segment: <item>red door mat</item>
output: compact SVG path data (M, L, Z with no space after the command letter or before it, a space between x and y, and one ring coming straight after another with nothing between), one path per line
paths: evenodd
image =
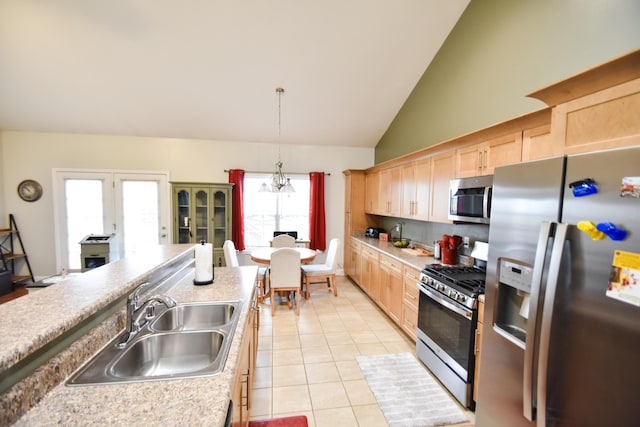
M274 419L264 420L255 420L249 422L249 427L308 427L307 418L306 416L294 416L290 417L286 417Z

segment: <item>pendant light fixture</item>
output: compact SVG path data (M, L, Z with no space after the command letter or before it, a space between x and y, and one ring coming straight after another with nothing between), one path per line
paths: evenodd
M278 160L275 164L276 170L271 177L271 181L270 188L265 182L261 186L258 192L277 192L291 193L296 192L290 182L290 178L287 178L282 171L283 163L280 158L280 147L278 147ZM278 139L280 139L281 129L281 97L285 90L281 87L277 87L275 90L278 95Z

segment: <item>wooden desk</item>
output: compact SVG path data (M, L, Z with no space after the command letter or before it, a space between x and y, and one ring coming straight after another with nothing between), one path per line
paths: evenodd
M262 264L270 265L271 254L279 248L261 248L251 251L250 256L252 261ZM306 248L295 247L295 250L300 253L301 261L304 264L313 261L316 255L316 251Z

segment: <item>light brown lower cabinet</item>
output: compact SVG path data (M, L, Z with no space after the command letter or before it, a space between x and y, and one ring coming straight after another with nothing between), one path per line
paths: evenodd
M403 293L402 310L401 327L407 334L415 340L417 339L416 331L417 329L418 311L419 291L417 285L419 280L420 272L419 270L404 266L403 283Z
M352 265L357 266L358 274L350 275L359 287L404 331L415 341L418 316L418 305L419 293L417 285L421 271L417 268L408 266L376 249L360 243L352 238L351 256L358 259L352 259Z
M232 405L232 426L237 427L247 427L249 424L249 420L251 405L251 398L257 353L259 325L259 307L257 303L257 293L255 289L251 299L251 306L245 327L245 332L241 344L237 369L231 395Z
M403 295L403 285L402 270L400 262L388 256L380 254L380 261L379 275L380 279L380 305L393 321L399 324L401 323Z
M363 247L361 253L361 268L360 275L361 281L359 284L374 301L379 304L380 297L379 274L379 252L373 249L367 247Z
M482 334L484 315L484 302L480 301L478 305L478 320L476 332L474 351L475 359L474 383L473 392L473 400L477 402L478 379L478 375L480 367L481 350Z

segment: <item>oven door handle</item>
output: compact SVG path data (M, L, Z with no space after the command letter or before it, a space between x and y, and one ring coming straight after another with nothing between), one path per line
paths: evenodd
M434 301L447 308L462 316L471 321L472 315L472 311L466 310L461 308L455 304L451 302L448 298L430 290L430 289L425 287L421 284L418 285L419 290Z

